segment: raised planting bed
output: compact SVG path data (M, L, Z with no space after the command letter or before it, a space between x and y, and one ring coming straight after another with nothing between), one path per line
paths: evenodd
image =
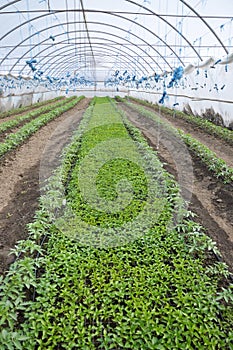
M14 133L10 133L6 138L4 142L0 143L0 158L13 149L17 147L43 126L47 124L47 123L61 115L63 113L74 107L83 97L83 96L76 98L72 97L63 101L64 102L59 102L57 106L53 106L53 108L49 108L50 112L45 113L27 123Z
M37 117L42 114L46 113L55 109L56 108L61 106L64 105L64 101L55 103L55 101L51 100L53 101L47 101L48 103L48 105L37 108L29 113L18 116L15 117L15 118L8 121L4 122L0 124L0 133L2 133L6 131L23 123L24 122ZM70 101L74 98L73 96Z
M70 144L63 153L61 165L45 185L45 192L40 201L40 209L36 214L35 221L29 225L30 240L19 242L14 252L18 258L1 283L0 322L2 329L0 343L3 348L34 349L177 349L232 349L233 333L232 306L233 294L225 278L229 275L223 263L207 263L208 249L215 249L215 245L203 232L201 227L192 221L179 194L179 189L173 178L166 173L156 154L147 144L137 129L135 129L107 98L94 98ZM225 280L225 289L221 289Z
M37 108L45 105L52 102L56 102L65 98L62 95L51 100L48 100L36 103L28 106L11 109L11 110L0 113L0 119L2 119L10 116L20 114L29 111L29 110Z
M133 104L134 103L124 102L134 110L138 111L140 113L144 116L148 117L156 121L161 127L178 136L184 141L187 146L207 167L211 171L212 171L215 176L220 179L225 183L233 183L233 168L229 167L224 160L216 156L216 154L207 147L197 140L189 135L185 133L181 130L174 127L170 125L154 112L150 111L146 109L141 106Z
M233 133L232 131L228 129L214 124L207 120L197 116L189 115L183 112L175 110L170 109L166 107L159 105L150 103L150 102L135 98L131 97L128 97L128 99L149 107L150 107L156 110L156 111L160 111L166 115L174 116L174 114L177 119L178 118L182 119L198 127L206 132L211 135L218 137L223 140L227 142L228 144L233 145Z

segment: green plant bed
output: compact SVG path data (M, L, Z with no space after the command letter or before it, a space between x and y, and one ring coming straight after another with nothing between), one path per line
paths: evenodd
M220 291L218 284L228 273L224 265L217 264L211 269L203 264L207 250L214 247L213 242L204 235L201 228L190 219L179 194L179 189L173 178L164 170L155 153L147 144L140 133L126 119L110 100L96 98L86 112L81 123L70 144L63 152L62 164L48 181L33 223L29 225L30 240L20 242L14 253L23 252L23 258L16 261L3 281L0 293L0 323L4 328L0 342L2 347L9 348L8 343L19 349L153 349L231 349L233 339L231 313L233 295L230 288ZM132 198L127 205L127 196L123 198L126 210L123 216L115 215L124 212L113 210L118 198L130 189L124 181L119 192L119 184L126 176L130 179ZM94 163L98 171L94 182L98 193L88 201L93 190L90 184L95 168ZM181 217L177 225L173 224L174 212ZM149 210L139 217L150 205L157 210L156 214ZM33 302L28 296L32 294L36 296ZM40 247L41 241L45 241L46 236L46 244ZM106 200L110 207L104 208ZM82 171L87 182L83 182ZM137 199L144 205L138 206ZM128 231L124 227L130 223ZM39 269L39 273L35 274L35 269ZM155 197L153 189L157 190Z
M52 100L48 106L44 106L40 108L36 109L37 110L24 115L16 117L12 120L5 122L1 123L0 126L0 133L7 131L7 130L17 126L21 123L27 120L32 119L40 115L48 112L54 110L54 109L63 105L64 105L64 101L56 103L53 102L56 102ZM69 100L70 102L73 98L72 96L71 100Z
M36 103L28 106L17 108L7 111L0 113L0 119L2 119L10 116L19 114L25 112L26 112L29 110L37 108L47 104L50 103L58 101L65 98L62 95L51 100L48 100Z
M54 119L75 106L83 97L82 95L81 97L77 98L72 97L66 100L61 103L59 103L57 107L53 107L51 111L47 113L41 115L35 119L29 122L20 128L17 132L9 134L6 138L4 142L0 143L0 157L4 156L8 152L17 147L43 126L47 124L50 121Z
M207 168L218 178L225 183L233 183L233 168L229 167L224 160L220 158L212 151L206 146L188 134L186 134L181 130L174 127L170 125L165 121L157 114L142 107L128 102L126 104L143 115L143 116L148 117L154 120L163 127L176 135L180 135L181 138L194 155L198 157Z
M196 126L200 127L201 130L203 130L209 134L220 138L225 141L231 145L233 145L233 133L232 131L228 129L214 124L209 121L204 119L197 116L195 116L189 115L180 111L170 109L166 107L158 105L153 104L136 98L130 97L128 99L139 103L143 105L148 106L153 108L157 111L161 111L161 112L171 116L174 116L184 120Z

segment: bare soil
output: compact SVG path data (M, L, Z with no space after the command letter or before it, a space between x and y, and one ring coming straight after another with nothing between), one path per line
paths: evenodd
M58 103L60 100L60 102L66 98L63 98L58 101L52 102L51 103L48 99L48 103L43 105L44 106L36 107L37 108L33 107L33 106L26 111L22 112L20 112L16 114L6 117L4 117L2 118L0 114L0 124L16 118L16 117L21 116L25 114L27 114L33 111L35 111L40 108L53 104Z
M176 128L183 130L185 133L189 134L200 142L205 145L214 152L215 152L217 156L225 161L227 165L233 168L233 147L223 140L209 134L199 127L189 123L189 122L179 118L174 111L174 116L169 115L164 113L156 112L158 114L170 124ZM147 107L143 107L154 112L156 111L153 108Z
M50 175L53 170L59 163L61 151L68 142L74 130L78 125L90 100L86 99L81 101L75 108L67 112L41 129L19 148L13 152L9 153L0 164L0 189L1 193L0 204L0 275L8 270L10 263L14 260L14 256L9 254L10 249L14 247L18 240L27 238L27 231L26 224L32 221L38 205L38 199L40 195L40 183ZM213 238L222 254L224 260L228 265L231 272L233 272L233 189L231 185L226 185L214 178L201 162L190 154L192 165L192 175L189 170L185 175L186 169L190 169L188 158L186 159L175 150L180 146L175 140L163 138L162 133L156 134L156 128L153 124L148 124L148 119L133 111L124 105L120 105L126 111L130 121L140 129L150 144L157 152L167 171L174 175L181 184L182 193L188 202L189 209L198 215L196 221L204 226L208 235ZM205 133L191 126L193 138L204 137ZM223 147L227 146L220 140L217 140ZM224 148L219 147L222 151L224 156Z
M194 220L200 223L205 228L205 232L217 243L217 246L221 253L224 261L228 264L230 272L233 272L233 188L232 184L226 185L214 177L212 173L192 154L182 153L179 149L180 145L178 141L170 137L168 143L168 138L160 129L158 130L154 122L149 120L125 105L121 104L121 108L126 112L128 118L136 127L140 129L150 145L157 151L160 159L164 164L164 168L175 177L181 186L182 194L188 202L188 209L198 215ZM206 144L209 148L216 152L217 149L222 158L230 165L232 160L229 156L232 152L232 147L215 138L210 137L198 128L195 128L191 125L184 124L179 120L172 120L173 125L191 134L195 138ZM188 162L188 156L191 156L192 168ZM188 180L188 177L193 179Z
M9 254L10 249L14 247L17 241L23 239L27 239L27 231L26 224L32 221L36 210L38 206L38 199L40 195L40 177L49 176L54 168L59 164L60 155L62 150L69 141L74 131L77 127L81 119L83 114L89 103L90 99L85 99L80 101L78 105L43 127L20 147L14 151L6 155L0 164L0 191L1 195L0 200L0 275L9 268L9 264L14 260L14 256ZM49 162L46 168L46 161Z
M19 123L17 126L13 127L10 128L3 132L0 132L0 142L4 142L8 135L12 133L16 133L22 126L33 120L39 118L42 113L41 114L33 117L31 117ZM27 111L20 114L15 115L7 117L1 120L0 118L0 125L2 121L3 122L4 122L12 120L21 115L27 114L33 111L33 112L42 107L45 107L50 105L54 105L55 103L62 102L62 100L58 101L57 101L49 103L43 106L37 108L33 108Z
M178 128L189 134L196 139L216 153L217 156L222 159L226 162L228 166L233 167L233 147L231 146L223 140L221 140L214 136L210 135L205 132L200 128L196 126L192 125L184 120L177 118L176 118L175 114L174 117L168 116L166 114L166 120L171 124L177 128Z

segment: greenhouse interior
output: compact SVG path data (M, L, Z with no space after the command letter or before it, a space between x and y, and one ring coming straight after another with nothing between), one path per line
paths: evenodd
M233 2L227 0L50 0L0 0L0 223L0 350L119 350L123 349L136 350L233 350Z

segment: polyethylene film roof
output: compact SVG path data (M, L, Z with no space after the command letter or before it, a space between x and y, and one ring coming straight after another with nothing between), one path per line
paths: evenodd
M4 74L31 79L63 79L64 77L81 76L89 81L96 82L105 81L115 76L119 71L131 78L161 74L167 71L171 71L176 67L205 62L210 57L220 58L226 56L232 52L233 2L228 0L185 0L77 0L0 0L0 26L1 30L0 53L0 75Z

